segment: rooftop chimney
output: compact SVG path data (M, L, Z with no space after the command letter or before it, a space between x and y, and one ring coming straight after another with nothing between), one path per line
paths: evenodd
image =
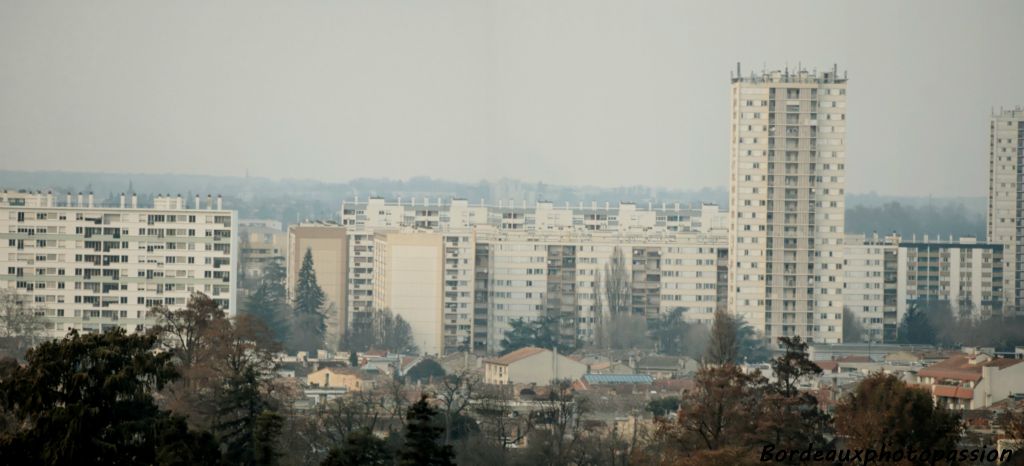
M125 193L122 192L119 197L119 207L123 209L124 208L126 203Z

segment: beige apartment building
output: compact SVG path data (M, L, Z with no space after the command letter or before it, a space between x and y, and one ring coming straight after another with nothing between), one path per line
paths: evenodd
M374 244L374 308L379 309L389 309L394 315L403 317L410 325L414 340L420 351L427 354L440 354L442 350L442 319L445 261L443 237L439 233L425 232L393 233L377 233Z
M1006 308L1006 313L1016 313L1024 309L1022 305L1024 286L1021 275L1021 246L1024 241L1021 225L1024 209L1024 187L1019 181L1024 169L1024 108L1017 107L1013 109L1005 109L993 113L990 120L989 163L989 188L987 222L987 242L1003 244L1006 269L1004 275L1004 285Z
M279 222L254 220L239 220L239 292L240 298L244 298L248 293L252 292L262 278L267 265L277 261L282 267L287 254L287 245L288 237L287 232L283 231Z
M220 197L195 197L191 209L181 196L157 196L150 207L140 207L136 195L122 195L107 206L95 201L94 195L60 196L54 194L3 191L0 195L0 288L26 296L44 317L47 336L61 338L70 328L85 332L96 332L121 327L130 332L143 331L156 323L148 312L153 306L164 305L172 309L183 307L193 292L209 295L230 317L236 313L237 213L223 209Z
M602 298L602 275L616 247L622 251L631 285L630 311L653 319L682 307L688 320L710 322L715 308L725 302L727 216L715 206L637 205L632 203L559 206L543 202L528 207L510 202L494 206L472 205L462 199L444 202L421 199L391 202L372 198L365 202L348 202L342 205L342 225L320 225L333 230L332 237L347 237L345 312L348 328L364 329L371 310L387 308L412 323L421 352L434 354L470 349L480 353L500 351L500 341L514 319L534 320L557 315L565 342L593 338L595 313L608 306ZM288 254L292 269L301 263L294 250Z
M980 243L970 236L957 240L929 237L904 239L897 236L866 238L862 235L847 235L844 247L844 265L845 279L844 304L860 322L872 342L896 342L898 326L910 306L918 305L927 308L935 304L948 304L954 315L981 318L1004 313L1004 246L996 243Z
M323 223L304 223L290 226L288 232L287 277L287 288L289 297L293 298L296 285L305 254L309 251L312 255L314 269L318 284L325 292L327 313L325 340L328 349L337 349L347 327L347 315L346 308L349 274L349 239L346 229L335 224Z
M767 339L798 335L814 342L836 343L842 340L843 280L842 264L844 223L846 100L847 79L834 69L823 72L810 72L806 70L761 72L743 76L738 68L731 85L731 152L728 307L731 312L743 318Z

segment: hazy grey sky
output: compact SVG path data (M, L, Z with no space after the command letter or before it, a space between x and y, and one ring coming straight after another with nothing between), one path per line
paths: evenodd
M285 1L281 0L195 1L4 1L0 2L0 168L202 173L344 180L356 177L403 178L420 175L467 181L512 177L552 183L611 185L642 184L691 188L728 184L729 73L739 60L748 69L838 65L849 72L847 191L908 195L985 195L987 173L987 120L992 106L1024 104L1024 1L723 2L560 0L528 1Z

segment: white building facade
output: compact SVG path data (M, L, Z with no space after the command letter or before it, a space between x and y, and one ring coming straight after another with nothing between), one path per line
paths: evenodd
M1022 300L1022 292L1024 281L1021 276L1021 247L1024 242L1024 185L1020 180L1024 170L1024 108L1017 107L993 113L990 122L989 161L989 187L987 225L987 242L1003 244L1006 261L1006 268L1004 289L1007 313L1020 312L1024 307Z
M732 80L731 97L732 102L728 306L732 313L743 318L767 339L798 335L814 342L839 342L842 338L843 285L842 252L844 217L846 102L846 79L833 70L824 73L777 71L742 76L738 71Z
M193 292L201 292L211 297L232 317L236 311L237 213L223 209L221 200L207 196L205 205L197 195L190 209L181 197L157 196L152 207L139 207L136 196L121 195L115 206L99 206L92 195L58 196L51 194L4 191L0 196L0 287L25 296L44 315L47 335L60 338L71 328L87 333L121 327L131 332L145 330L155 323L147 314L154 305L165 305L172 309L183 307Z

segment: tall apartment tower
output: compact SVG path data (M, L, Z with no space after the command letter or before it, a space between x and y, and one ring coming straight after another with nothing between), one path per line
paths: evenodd
M842 341L844 204L846 76L839 77L836 69L820 73L803 70L762 72L743 77L738 64L731 88L731 155L728 310L744 319L767 339L797 335L814 342L833 343Z
M1003 244L1006 269L1004 273L1004 312L1013 313L1023 308L1022 290L1024 286L1021 267L1024 237L1024 185L1021 178L1024 174L1024 107L993 112L990 123L990 149L989 192L987 220L987 242Z

